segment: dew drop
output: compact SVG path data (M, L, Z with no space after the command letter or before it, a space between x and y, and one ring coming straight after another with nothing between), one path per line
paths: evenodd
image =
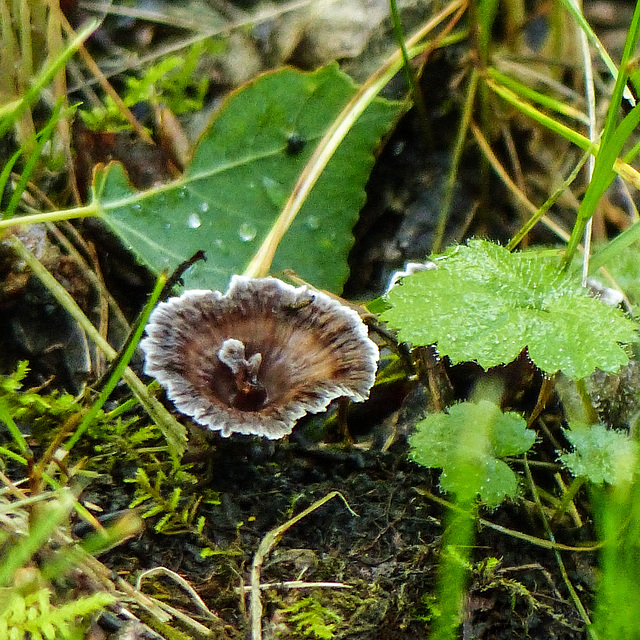
M199 207L201 212L203 213L207 213L209 210L209 204L206 202L202 202Z
M141 205L137 203L132 206L132 207L134 211L140 211L141 209Z
M202 223L197 213L191 213L188 218L188 224L189 228L196 229L200 227Z
M310 215L312 216L308 216L305 222L307 227L311 230L313 231L317 230L320 226L320 224L316 216Z
M246 222L241 224L238 230L238 233L242 242L249 242L255 239L257 234L257 230L254 226Z

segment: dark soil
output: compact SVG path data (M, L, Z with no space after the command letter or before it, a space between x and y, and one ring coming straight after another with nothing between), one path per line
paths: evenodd
M145 534L113 550L105 560L115 571L129 573L164 565L186 578L227 626L214 637L245 638L247 623L236 588L247 581L252 557L265 534L332 491L339 491L356 515L352 514L341 499L335 498L287 530L262 569L261 582L270 584L298 580L347 584L348 589L326 587L290 590L276 587L264 592L265 630L277 629L283 637L300 637L283 619L280 610L300 598L309 596L341 617L335 637L366 640L384 638L409 639L426 637L432 612L429 605L437 574L444 509L420 493L437 492L434 474L407 461L407 447L399 443L386 452L357 447L346 449L289 442L272 444L240 437L229 442L218 439L198 450L195 471L200 481L194 492L213 487L220 495L220 504L200 510L208 519L203 533L217 544L222 555L201 559L199 538L193 534L169 535L155 534L148 520ZM553 553L483 525L478 531L462 632L464 638L585 638L582 622L567 594ZM522 505L510 504L484 516L502 527L544 534L538 517ZM575 588L584 593L591 590L589 567L593 554L562 554ZM162 579L155 579L148 593L163 593L168 602L199 617L182 592ZM108 512L126 504L132 497L121 495L122 483L115 482L111 492L102 493L95 485L90 497ZM575 534L567 530L559 535L563 542L572 542ZM499 562L492 569L487 566L493 558Z

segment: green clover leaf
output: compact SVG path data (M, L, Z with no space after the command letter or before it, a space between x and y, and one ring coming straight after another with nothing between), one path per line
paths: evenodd
M571 379L582 379L597 369L614 372L629 361L621 344L638 341L636 325L621 312L592 297L559 267L559 258L549 252L533 251L511 253L496 244L476 239L455 247L437 259L438 269L420 272L404 278L401 284L390 291L386 299L392 306L381 314L381 319L398 331L399 339L415 346L436 344L440 353L449 357L453 363L476 360L484 369L511 362L526 348L532 361L546 373L552 374L560 370Z

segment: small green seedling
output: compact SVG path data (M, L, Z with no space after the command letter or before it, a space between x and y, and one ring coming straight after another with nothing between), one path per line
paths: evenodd
M476 403L468 402L452 406L447 414L439 413L429 415L416 426L416 433L410 437L411 456L417 463L430 468L442 468L440 483L443 490L460 496L472 498L478 496L488 507L497 507L506 497L515 498L518 484L516 475L501 458L521 454L529 450L535 440L535 432L526 428L526 421L515 413L502 413L499 407L488 401L484 400Z
M625 432L608 429L602 424L588 426L572 423L571 428L564 431L566 437L574 447L574 451L560 455L560 459L576 477L585 477L594 484L624 485L632 482L636 474L638 463L638 444Z

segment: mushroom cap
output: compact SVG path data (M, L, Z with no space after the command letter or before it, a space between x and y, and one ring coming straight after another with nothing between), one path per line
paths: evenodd
M379 352L377 347L368 337L367 328L356 312L323 293L304 286L296 288L275 278L251 278L235 275L226 294L215 291L191 290L158 305L151 315L141 346L146 355L145 372L160 382L177 408L200 424L227 436L232 433L253 434L275 439L291 433L294 423L305 414L322 412L334 398L345 396L355 401L365 400L374 381Z

